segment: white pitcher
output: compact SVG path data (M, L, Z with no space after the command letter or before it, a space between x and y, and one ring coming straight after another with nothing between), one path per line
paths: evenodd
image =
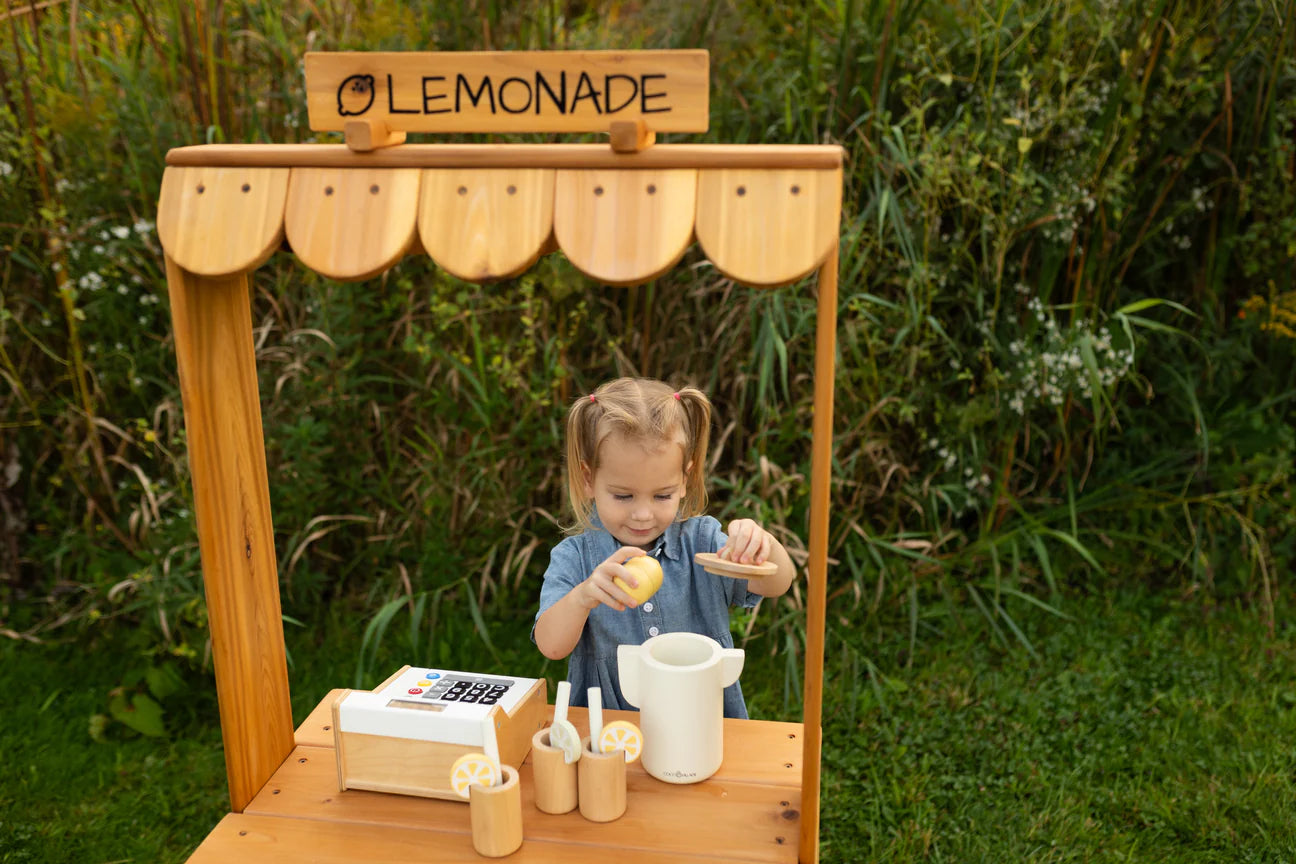
M724 649L713 639L699 634L682 632L660 634L639 645L618 645L618 666L621 691L627 701L641 710L640 724L644 740L642 762L647 773L665 782L683 784L699 782L713 775L723 760L723 689L736 682L744 665L744 652L740 649Z

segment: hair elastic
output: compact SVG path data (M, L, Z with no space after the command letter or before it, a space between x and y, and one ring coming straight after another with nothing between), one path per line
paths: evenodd
M680 401L680 396L679 392L675 392L672 395L676 401Z
M589 401L591 402L595 402L596 398L594 394L590 394L589 397Z

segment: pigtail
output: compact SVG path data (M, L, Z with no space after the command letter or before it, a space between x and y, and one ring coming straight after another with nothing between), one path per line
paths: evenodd
M681 505L681 517L685 518L705 514L707 504L706 476L712 409L710 401L702 391L692 387L684 387L671 395L677 401L686 421L681 424L686 435L684 461L686 468L685 491Z
M585 489L585 471L594 469L597 449L597 429L601 412L595 393L576 400L568 410L566 425L566 447L568 498L576 523L575 529L587 530L592 527L593 504Z

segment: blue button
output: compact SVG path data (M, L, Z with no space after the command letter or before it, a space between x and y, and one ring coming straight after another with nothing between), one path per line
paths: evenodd
M433 680L437 679L441 677L439 673L430 671L423 676L428 679Z

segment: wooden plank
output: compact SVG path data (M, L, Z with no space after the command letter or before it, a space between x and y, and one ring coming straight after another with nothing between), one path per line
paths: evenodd
M164 171L158 207L157 231L164 250L183 269L200 276L219 277L255 269L278 248L283 237L283 220L289 173L284 168L210 167L168 168Z
M525 839L563 843L599 843L618 848L656 850L658 854L739 854L753 861L794 862L800 818L797 786L726 782L713 778L698 784L682 785L662 783L632 765L627 767L627 806L624 816L607 824L590 823L576 811L559 815L541 813L535 805L533 769L528 761L519 768ZM329 748L296 748L245 812L309 820L384 825L468 834L470 830L466 802L355 790L337 791L333 753ZM799 779L799 770L787 769L793 780Z
M835 242L829 255L820 268L818 278L814 383L814 416L812 424L812 455L808 570L803 731L802 818L798 845L801 864L817 864L819 855L820 778L821 766L821 725L828 541L830 526L832 453L838 282L838 250Z
M725 719L724 724L724 757L715 779L730 783L752 783L772 785L797 785L801 782L803 750L803 727L801 723L774 721ZM331 704L344 690L336 689L330 691L295 731L297 746L334 747ZM582 736L589 735L588 708L571 706L567 716ZM604 724L620 719L639 725L639 712L604 709ZM544 717L546 725L552 722L554 705L546 705ZM641 764L633 763L628 770L632 773L645 773Z
M185 271L168 257L166 268L206 596L228 779L233 810L241 811L294 747L280 602L247 279L244 274L220 278L199 277Z
M558 170L555 181L554 237L572 264L589 276L607 284L634 285L653 279L673 267L692 241L697 172L685 169L654 171L590 170Z
M315 707L295 730L294 741L297 746L332 747L334 743L334 721L332 709L332 702L347 691L344 687L330 691Z
M541 256L552 234L553 216L554 173L552 169L514 169L430 169L423 172L418 221L419 235L424 249L441 268L464 280L478 282L512 277L525 271Z
M705 49L624 51L306 52L304 61L309 125L314 131L341 131L348 121L358 118L377 120L390 129L411 132L606 132L613 122L642 121L652 129L665 132L706 132L709 125L709 54Z
M635 153L618 153L602 144L405 144L368 153L356 153L343 144L214 144L179 147L168 151L165 164L175 166L217 165L222 166L374 168L549 168L593 169L620 168L660 170L677 168L824 169L841 168L845 150L838 145L769 145L659 144Z
M330 278L349 281L371 278L392 267L414 243L419 191L419 172L413 169L355 169L295 168L290 175L285 220L286 236L295 254L307 267Z
M370 864L374 862L434 861L449 864L480 864L484 859L474 851L469 834L438 831L427 827L398 827L282 818L247 814L229 814L215 827L189 860L190 864L227 864L233 860L245 864ZM665 860L660 852L635 849L611 849L599 841L598 826L591 827L589 842L563 843L528 839L506 859L517 864L659 864L664 860L684 864L736 864L752 860L728 854L714 855L675 853ZM460 805L462 822L467 823L469 816L468 805ZM652 834L668 833L671 826L653 826Z
M700 246L719 270L744 285L777 286L795 281L813 272L837 244L842 180L840 170L780 170L715 169L699 171L696 232Z

